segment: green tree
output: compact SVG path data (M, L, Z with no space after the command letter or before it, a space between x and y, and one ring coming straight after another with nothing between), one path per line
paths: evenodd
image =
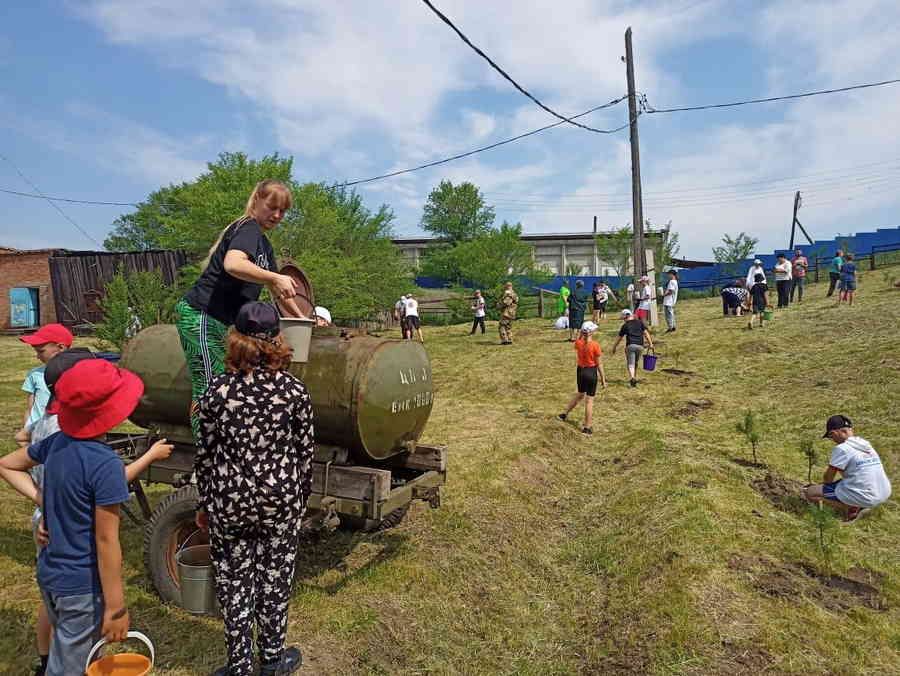
M631 263L633 256L633 232L631 226L625 226L608 233L598 234L595 238L598 258L602 265L613 268L617 277L621 280L628 272L631 267Z
M727 234L723 235L722 239L723 245L714 247L712 249L714 260L719 263L734 263L739 262L751 257L757 245L759 240L748 235L744 232L740 232L737 236L733 238Z
M396 297L409 287L411 275L400 251L391 241L394 215L385 204L372 213L352 191L330 189L318 183L298 184L291 179L292 159L271 155L255 161L242 153L222 153L216 162L208 165L208 171L191 182L160 188L139 205L135 212L118 218L106 245L117 250L131 250L152 247L181 248L189 253L194 263L183 269L182 286L191 284L201 272L197 264L225 226L243 213L248 198L257 182L269 178L281 180L291 188L294 205L270 238L279 258L286 254L305 270L313 286L317 302L328 307L336 318L360 318L392 305Z
M471 239L490 230L495 218L493 207L486 205L480 191L474 184L467 182L454 186L450 180L444 180L431 191L425 204L421 221L422 228L450 244Z
M258 160L249 159L244 153L222 153L216 162L207 164L207 171L192 181L160 188L139 205L134 213L122 215L115 221L113 230L104 243L107 249L113 251L144 250L150 248L181 248L194 258L201 258L215 240L222 228L243 213L247 199L257 182L266 179L278 179L292 186L291 171L293 159L270 155Z

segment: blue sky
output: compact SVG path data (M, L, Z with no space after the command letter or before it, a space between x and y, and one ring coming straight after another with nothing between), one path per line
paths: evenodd
M514 90L417 0L267 0L86 0L82 1L12 0L5 3L0 43L0 151L47 194L90 200L139 201L160 185L192 179L223 150L241 150L255 156L276 152L295 157L295 176L302 180L354 180L430 161L546 125L555 120ZM623 32L633 26L638 88L656 108L768 96L900 77L900 6L893 0L730 2L723 0L654 0L649 2L504 0L441 0L435 3L517 80L556 110L573 115L625 93ZM656 223L672 222L686 256L706 259L722 234L747 231L760 239L760 250L786 245L794 189L805 194L800 219L816 238L899 225L897 185L900 174L900 85L788 102L713 111L641 116L640 128L646 216ZM601 230L631 221L628 132L600 136L567 125L471 158L359 188L369 206L387 203L395 209L397 235L418 235L422 203L441 179L470 180L481 187L500 220L521 221L526 232L587 232L597 214ZM97 247L45 202L1 194L0 246L93 248ZM100 243L123 208L60 204L67 214ZM624 104L581 120L594 127L615 127L628 119ZM0 188L32 192L10 164L0 160Z

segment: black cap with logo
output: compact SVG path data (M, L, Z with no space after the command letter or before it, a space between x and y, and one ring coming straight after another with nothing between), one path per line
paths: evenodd
M833 415L826 421L826 431L822 438L828 438L831 432L839 429L852 427L852 423L850 419L842 415Z

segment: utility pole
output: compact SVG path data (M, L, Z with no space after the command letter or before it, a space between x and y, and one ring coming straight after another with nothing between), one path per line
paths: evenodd
M801 195L799 190L795 194L790 240L789 249L793 251L794 249L796 228L799 227L802 232L813 246L814 242L796 216L801 205Z
M642 206L642 196L638 128L637 120L638 116L635 86L632 46L632 32L630 26L625 33L627 85L630 126L630 140L632 173L633 225L634 238L633 249L634 271L636 278L647 273L646 264L644 242L644 222Z

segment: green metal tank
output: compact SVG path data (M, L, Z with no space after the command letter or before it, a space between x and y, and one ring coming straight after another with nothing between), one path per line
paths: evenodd
M292 364L291 372L305 383L310 393L315 414L316 442L346 448L358 458L381 460L411 449L423 432L432 407L433 391L431 367L423 346L416 342L384 339L368 335L341 336L339 329L317 328L313 330L308 364ZM189 425L190 382L183 352L175 325L155 325L140 332L128 343L119 364L136 374L144 381L145 391L130 420L141 427L174 426L184 428Z

